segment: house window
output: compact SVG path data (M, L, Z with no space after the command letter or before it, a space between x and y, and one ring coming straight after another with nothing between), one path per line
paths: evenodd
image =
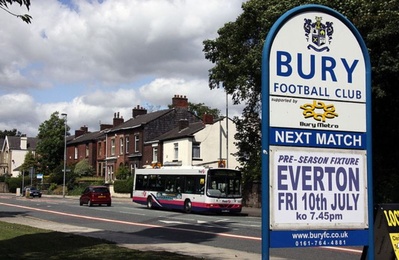
M111 140L111 155L115 155L115 140L113 137Z
M192 158L195 159L200 159L200 143L193 143L192 152Z
M78 159L78 148L76 147L74 147L74 158L75 160Z
M158 146L153 146L152 149L153 158L152 161L154 162L158 162Z
M178 160L178 143L174 143L174 160Z
M125 137L126 149L126 151L124 152L129 153L129 137L127 137L129 136Z
M102 143L100 142L98 142L98 156L101 156L102 154Z
M89 145L87 144L86 143L85 152L86 157L90 156L89 155Z
M135 152L139 152L139 135L135 135Z
M124 152L124 142L123 138L120 138L119 143L120 141L120 149L119 154L123 154Z

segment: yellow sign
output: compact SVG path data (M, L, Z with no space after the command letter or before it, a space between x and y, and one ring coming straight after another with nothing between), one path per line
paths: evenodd
M390 238L392 243L393 249L395 253L396 259L399 259L399 233L390 233Z

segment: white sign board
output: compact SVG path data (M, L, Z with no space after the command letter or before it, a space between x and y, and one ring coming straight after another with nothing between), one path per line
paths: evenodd
M269 85L270 95L298 97L318 99L366 103L366 69L362 50L352 31L340 20L333 16L326 13L314 12L304 12L293 17L279 30L274 39L270 52L270 60L273 65L269 67L270 73L270 81Z
M337 152L330 149L271 147L270 171L274 173L270 176L271 192L271 214L270 226L273 230L296 229L322 229L327 227L331 229L356 228L367 228L367 183L366 156L364 151L348 150Z

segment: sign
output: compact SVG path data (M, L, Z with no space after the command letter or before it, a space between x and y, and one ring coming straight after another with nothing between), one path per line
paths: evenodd
M322 229L367 228L368 219L367 210L367 192L366 178L367 174L365 164L365 151L351 152L335 152L329 149L292 148L272 146L270 155L271 171L275 174L271 175L271 201L270 206L272 213L270 221L270 229L275 230L306 229Z
M399 259L399 204L379 204L376 209L375 226L375 258L378 259L395 259L393 258Z
M371 150L371 66L366 47L357 29L342 15L327 7L319 5L305 5L293 9L281 16L268 33L263 51L262 64L262 191L262 200L268 203L262 210L262 226L269 230L263 230L262 249L267 253L270 247L339 246L371 245L372 241L373 225L372 183Z

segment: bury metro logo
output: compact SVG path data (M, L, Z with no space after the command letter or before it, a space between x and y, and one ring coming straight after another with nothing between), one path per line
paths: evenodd
M315 16L315 22L310 19L304 18L304 28L306 39L309 44L307 47L308 49L312 49L318 52L329 51L329 46L332 40L332 36L334 32L333 27L333 23L331 22L322 23L322 16Z
M309 118L313 117L315 119L313 120L324 122L328 119L332 119L339 116L338 115L335 111L335 108L333 104L326 105L324 102L314 100L312 104L308 103L301 106L299 107L304 110L303 113L304 118Z

